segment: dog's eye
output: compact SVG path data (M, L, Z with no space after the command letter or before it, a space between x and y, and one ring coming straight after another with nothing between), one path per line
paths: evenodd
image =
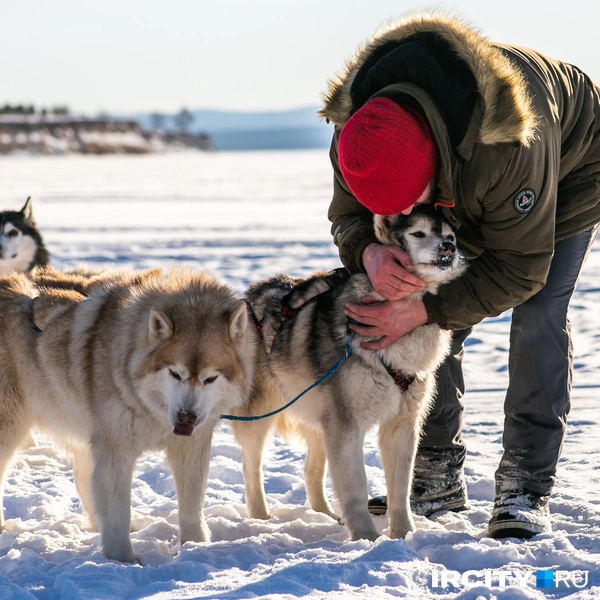
M18 230L14 229L6 233L6 237L12 238L17 237L19 233Z
M423 238L425 237L425 233L421 231L416 231L409 234L411 235L418 238Z
M181 375L171 369L168 369L168 371L171 377L173 377L176 381L180 382L182 379Z
M218 377L218 375L217 375L206 378L202 382L202 384L205 385L213 383Z

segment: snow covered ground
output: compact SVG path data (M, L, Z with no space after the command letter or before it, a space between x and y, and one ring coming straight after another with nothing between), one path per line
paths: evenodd
M493 499L493 474L501 454L502 403L507 374L509 314L483 322L472 335L466 357L467 392L464 434L469 450L466 468L471 510L460 514L442 513L432 520L417 517L418 530L403 540L347 541L344 529L331 519L307 509L303 481L303 450L275 438L265 461L266 489L274 518L268 522L246 519L240 452L225 424L216 432L205 508L213 542L177 547L176 498L172 479L162 455L149 452L138 463L133 485L133 543L142 565L130 566L106 560L98 551L99 537L82 516L69 461L42 436L37 447L22 451L7 479L4 503L8 529L0 535L0 599L105 599L269 598L273 599L406 597L411 598L600 598L600 447L598 397L600 382L600 285L600 241L593 249L571 308L576 354L572 408L556 490L552 498L553 532L525 542L491 540L484 537ZM56 267L123 265L134 268L185 264L213 271L241 292L249 282L280 272L303 276L316 269L340 266L325 217L331 192L331 175L326 151L276 153L202 153L136 157L5 157L0 160L0 209L20 209L28 194ZM364 449L371 494L384 492L385 484L373 435ZM560 570L565 581L551 588L536 588L537 570ZM457 586L442 587L447 570L461 572ZM386 517L376 517L376 524L385 535Z

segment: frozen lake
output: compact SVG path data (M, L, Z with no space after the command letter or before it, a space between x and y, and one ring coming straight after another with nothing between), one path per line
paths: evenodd
M98 552L98 533L89 530L80 509L68 461L42 437L39 446L23 452L8 477L4 503L8 529L0 535L0 599L175 598L372 598L389 596L419 598L491 598L600 597L600 448L598 399L600 383L600 285L600 243L595 244L570 311L576 354L572 409L557 486L551 501L554 532L523 542L490 540L483 537L493 501L493 476L501 451L503 389L507 383L509 314L480 323L470 340L465 360L467 387L464 435L469 451L466 468L472 510L460 514L442 513L432 520L417 518L418 530L402 542L383 537L376 542L348 542L343 527L306 507L302 472L304 451L275 438L265 463L265 483L274 518L266 522L245 519L241 455L225 425L216 433L206 504L212 544L189 544L177 555L176 500L172 478L160 454L147 454L139 461L133 488L134 546L143 566L122 565L108 561ZM332 175L327 151L191 154L89 157L0 157L0 210L19 210L28 196L56 268L81 266L142 268L180 264L211 270L241 292L251 282L282 272L300 276L340 266L326 215L331 193ZM581 591L563 586L553 590L536 589L534 575L525 589L509 578L508 588L482 584L472 590L432 587L432 571L445 568L459 571L501 569L515 571L553 569L589 571L589 586ZM364 449L371 494L386 490L373 435ZM378 516L376 523L385 534L386 519Z

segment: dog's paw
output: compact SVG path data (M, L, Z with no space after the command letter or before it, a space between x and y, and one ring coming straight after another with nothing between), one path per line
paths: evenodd
M389 537L393 539L404 539L408 533L415 531L416 528L413 523L412 525L403 526L403 527L390 528Z
M137 556L134 554L132 549L104 549L103 553L108 559L126 563L135 564L141 564Z
M370 541L374 541L378 539L381 535L374 529L370 529L370 530L354 532L351 533L351 540L355 541L363 539L366 539Z
M324 506L310 507L316 512L321 513L326 515L336 521L341 525L344 526L345 522L343 518L335 513L333 511L328 505L322 505Z
M272 517L266 508L259 508L261 509L248 510L248 517L253 519L266 520L270 520Z

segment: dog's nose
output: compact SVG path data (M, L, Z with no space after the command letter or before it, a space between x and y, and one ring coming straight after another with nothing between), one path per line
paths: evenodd
M442 256L447 257L454 255L456 248L455 244L449 241L444 241L446 242L442 242L439 246L439 251Z
M176 423L177 425L185 427L193 426L195 423L197 418L195 414L185 411L181 411L177 413Z
M174 426L173 433L180 436L191 436L194 430L194 428L197 418L196 414L183 410L182 410L177 413L176 422Z

